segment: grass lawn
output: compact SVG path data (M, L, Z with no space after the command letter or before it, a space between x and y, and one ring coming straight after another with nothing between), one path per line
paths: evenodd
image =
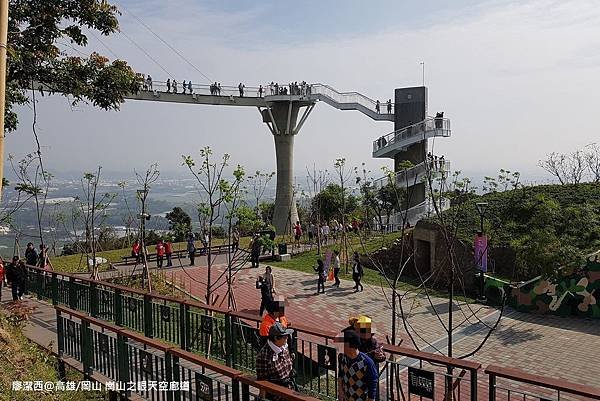
M58 256L52 257L51 260L54 270L62 272L73 273L82 273L87 272L87 259L85 255L75 254L76 255ZM132 253L130 248L123 248L114 250L97 252L97 256L102 257L108 260L108 263L116 263L121 262L123 256L128 256ZM182 250L186 249L187 243L185 242L173 243L173 251ZM240 248L247 248L250 243L250 237L240 237ZM213 239L213 246L224 245L228 243L227 239ZM149 253L154 253L155 251L154 245L150 245L147 247ZM100 271L108 269L108 264L104 264L100 267ZM200 242L196 240L196 246L201 247Z
M315 282L317 277L313 267L316 267L316 260L320 258L324 259L327 250L341 249L339 243L331 244L322 247L320 257L317 253L316 247L312 250L306 251L293 256L290 261L284 262L273 261L268 263L273 266L295 270L315 275ZM353 252L357 251L362 255L372 253L379 249L391 246L392 243L400 237L400 232L395 232L387 234L376 236L361 242L357 235L351 234L349 241L349 255L350 259ZM362 282L368 284L378 286L382 285L387 287L382 275L377 270L365 268ZM398 282L398 289L404 291L415 289L418 283L414 281L405 279ZM352 280L351 265L348 268L349 273L345 274L346 268L342 265L340 272L340 279ZM440 291L428 288L429 295L447 299L447 293ZM470 303L476 302L467 296L466 301ZM459 297L461 301L465 300L461 293Z

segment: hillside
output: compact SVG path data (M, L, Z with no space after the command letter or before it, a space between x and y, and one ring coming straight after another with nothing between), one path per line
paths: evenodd
M577 266L581 264L585 255L600 249L600 184L584 183L586 184L529 186L510 191L489 193L480 196L472 195L465 201L455 205L449 210L445 212L445 216L456 216L458 238L472 244L474 231L479 229L479 215L475 206L477 202L487 202L484 224L484 231L488 234L492 251L502 248L514 250L516 274L521 278L544 273L552 273L560 266Z

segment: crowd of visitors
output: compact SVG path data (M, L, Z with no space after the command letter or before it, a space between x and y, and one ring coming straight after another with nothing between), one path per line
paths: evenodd
M27 245L25 252L25 259L23 260L16 254L8 264L0 256L0 301L2 296L2 288L6 286L11 286L12 297L13 301L20 300L27 291L27 282L28 280L27 265L40 267L46 269L52 269L48 256L48 247L40 244L39 252L35 249L34 244L30 242Z
M311 94L311 85L304 81L300 82L292 82L287 85L281 85L273 81L269 84L264 86L261 84L256 90L257 97L263 97L267 95L298 95L303 96ZM191 79L188 81L184 80L180 83L174 79L168 78L165 83L166 88L165 92L170 93L193 94L194 90ZM139 74L142 84L143 91L153 91L153 81L150 75ZM209 89L210 95L217 96L221 96L222 88L220 83L215 81L209 85ZM243 97L247 95L246 87L244 83L240 82L237 87L239 96ZM200 91L202 88L197 86L195 90Z
M430 170L436 171L441 170L439 171L444 171L445 165L445 159L443 154L439 158L437 155L433 155L430 151L427 154L427 160L429 167Z

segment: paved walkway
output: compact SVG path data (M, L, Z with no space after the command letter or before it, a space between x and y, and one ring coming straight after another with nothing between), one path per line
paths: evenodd
M600 320L546 316L526 314L507 309L498 327L475 357L470 357L484 365L495 364L523 369L528 372L600 387ZM286 313L291 321L325 329L339 330L347 326L347 317L365 313L372 318L380 340L385 342L386 335L391 336L391 308L388 301L392 292L367 284L363 292L355 293L352 289L354 282L342 279L341 289L332 289L328 282L325 295L316 295L316 276L292 270L273 267L277 292L290 300ZM438 350L446 352L446 332L440 321L446 324L448 317L448 300L434 297L431 304L425 297L412 295L402 302L407 316L406 323L419 349L432 352ZM485 325L493 326L500 312L490 307L459 302L453 305L455 326L453 346L455 356L464 355L476 349L488 331ZM237 274L234 286L238 311L257 313L260 302L260 293L255 287L256 276L265 270L245 268ZM181 286L191 290L193 295L204 299L207 267L174 269L175 280ZM399 335L405 346L414 347L399 316L398 318ZM213 280L224 270L224 265L214 267ZM226 285L216 291L222 301L225 297ZM439 318L432 312L435 308L439 313Z

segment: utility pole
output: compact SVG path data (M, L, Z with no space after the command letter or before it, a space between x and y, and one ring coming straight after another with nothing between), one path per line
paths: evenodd
M7 53L8 12L9 0L0 0L0 200L2 196L2 186L4 175L4 146L5 108L6 86Z
M422 86L425 86L425 62L420 62L420 63L422 66Z

